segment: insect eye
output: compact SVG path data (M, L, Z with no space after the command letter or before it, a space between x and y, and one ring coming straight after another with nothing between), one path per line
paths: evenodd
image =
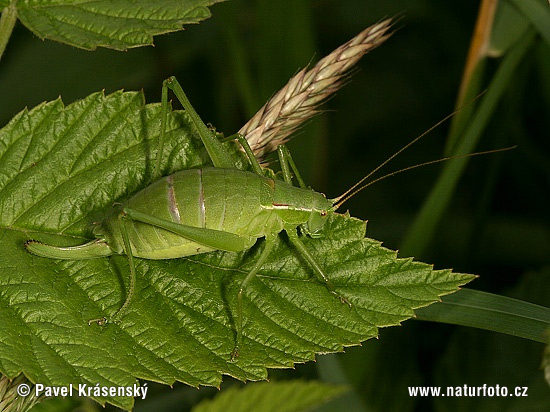
M322 216L320 217L324 217L328 214L327 213L326 211L321 211L320 215Z

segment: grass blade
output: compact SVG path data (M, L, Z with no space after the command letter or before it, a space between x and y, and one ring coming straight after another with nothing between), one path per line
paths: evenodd
M550 309L537 305L507 297L469 289L463 289L456 293L443 297L441 303L416 310L417 319L461 325L485 329L520 337L543 343L547 342L546 334L550 327Z

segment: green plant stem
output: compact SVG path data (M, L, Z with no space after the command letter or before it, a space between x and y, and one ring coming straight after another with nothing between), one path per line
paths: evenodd
M424 308L415 310L416 318L420 320L432 321L474 327L494 331L543 343L547 342L547 332L550 328L550 308L544 307L515 299L507 297L469 289L463 289L451 295L444 296L441 303L437 303Z
M433 237L438 224L441 220L450 202L456 186L465 168L468 159L462 158L448 163L443 170L438 180L417 216L400 249L401 256L414 256L418 258L424 253ZM503 59L480 104L478 109L460 140L456 142L456 148L452 155L458 155L472 152L477 144L501 97L508 86L518 66L534 41L534 32L531 30L522 37L511 51Z
M548 20L550 17L550 8L543 4L542 2L534 0L512 0L510 3L520 11L529 21L535 28L544 41L550 46L550 27L548 24Z
M10 5L3 9L0 19L0 60L5 50L14 27L17 20L17 13L16 2L12 2Z

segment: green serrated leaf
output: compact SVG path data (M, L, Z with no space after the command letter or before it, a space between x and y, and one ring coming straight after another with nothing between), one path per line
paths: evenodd
M93 50L99 46L120 50L153 44L153 36L180 30L184 24L196 23L210 17L209 6L222 0L163 0L159 1L141 0L18 0L17 5L17 14L22 23L40 38L53 40L84 49Z
M84 261L57 261L30 255L24 248L25 240L36 239L61 245L78 244L92 238L91 224L104 218L114 204L145 187L150 179L160 126L160 105L144 105L142 93L119 92L106 96L99 92L66 107L57 99L16 115L0 132L0 337L0 371L11 377L23 372L31 381L49 385L74 385L129 386L142 379L170 384L177 380L192 385L219 385L223 373L242 379L266 379L268 367L288 367L314 358L315 353L334 352L376 336L380 327L396 325L414 315L413 309L428 305L474 278L446 270L435 271L427 264L396 258L396 252L383 248L379 242L365 237L366 223L346 215L335 215L328 222L322 239L303 238L305 245L326 270L338 292L353 305L345 305L316 280L307 264L301 260L283 235L257 277L245 288L243 338L239 359L230 361L235 342L236 297L242 281L263 249L263 240L244 253L217 252L164 261L137 260L136 295L126 315L115 324L88 326L88 319L113 315L124 301L129 273L127 260L124 256ZM183 112L171 113L162 167L165 174L205 164L205 152ZM100 398L96 399L130 409L133 398Z
M287 382L265 382L250 384L245 387L232 387L224 391L211 400L204 401L191 410L195 412L244 412L249 411L276 412L280 411L293 412L306 411L330 401L348 391L348 387L341 385L335 385L314 381L291 381Z

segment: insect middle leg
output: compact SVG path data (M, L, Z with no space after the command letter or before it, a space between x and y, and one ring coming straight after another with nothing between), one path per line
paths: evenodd
M278 234L270 234L266 236L266 240L264 248L253 268L248 273L243 282L242 282L237 295L237 301L236 338L236 343L231 355L231 359L233 360L239 356L240 347L242 342L242 332L243 328L242 324L243 320L243 298L244 290L256 275L263 265L269 256L275 244L275 240Z
M126 207L123 211L124 216L121 220L121 230L126 232L125 243L125 248L129 259L132 279L135 277L135 271L131 249L124 221L129 218L133 220L152 225L175 233L185 238L205 245L217 249L235 252L243 251L246 247L246 238L231 233L215 230L184 225L164 220ZM237 296L236 343L231 355L232 359L237 358L242 340L242 321L243 317L242 300L244 290L265 262L269 255L275 243L276 234L270 234L266 236L266 242L263 250L259 258L242 283ZM129 294L123 306L115 315L115 317L120 317L124 310L128 307L133 291L133 281L130 282L132 290Z
M280 162L281 168L285 182L292 185L292 175L290 171L291 167L300 187L304 189L308 188L308 187L303 180L293 159L289 151L285 145L279 145L277 148L278 155Z
M246 238L231 233L215 230L184 225L164 220L126 207L123 212L126 216L134 220L152 225L170 231L188 239L205 245L217 249L235 252L241 251L246 248ZM232 360L238 356L240 347L242 340L242 323L243 315L242 300L244 291L247 286L256 275L269 256L274 245L277 234L267 234L264 248L259 258L242 283L238 292L237 298L236 343L231 355ZM128 242L127 250L131 250ZM121 313L120 309L117 315ZM123 307L127 306L126 302Z

